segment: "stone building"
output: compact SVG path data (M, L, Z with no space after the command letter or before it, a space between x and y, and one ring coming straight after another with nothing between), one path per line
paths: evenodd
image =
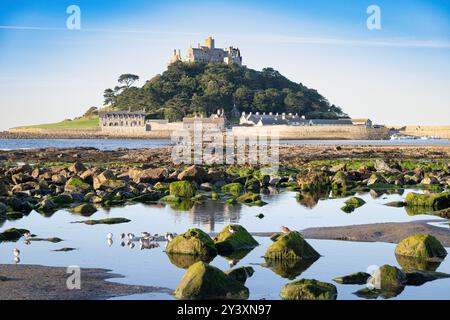
M105 132L126 133L138 133L147 131L146 120L146 115L145 110L133 112L129 111L99 111L99 123L101 130Z
M190 131L192 131L200 124L203 131L214 129L218 129L221 131L225 131L226 125L226 120L225 115L223 110L218 110L217 113L205 118L202 116L187 117L183 118L183 129Z
M215 46L215 41L212 37L208 37L205 41L205 43L202 47L199 43L196 48L189 47L187 56L184 60L181 55L181 50L175 50L171 59L169 63L173 63L177 61L188 62L200 62L209 63L211 62L228 64L235 63L241 66L242 64L242 57L239 48L229 47L225 49L217 48Z

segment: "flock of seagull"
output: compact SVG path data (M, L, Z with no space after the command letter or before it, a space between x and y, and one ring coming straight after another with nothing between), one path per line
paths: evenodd
M121 241L121 246L125 247L126 244L131 250L136 246L135 242L139 242L139 246L141 250L146 249L150 249L154 248L159 247L159 241L163 241L161 236L158 234L152 234L148 232L141 232L141 236L136 236L135 234L131 233L126 234L122 233L118 236ZM164 240L166 241L166 245L173 240L176 235L175 233L171 233L167 232L164 236ZM111 232L107 234L107 242L110 247L113 243L114 236Z

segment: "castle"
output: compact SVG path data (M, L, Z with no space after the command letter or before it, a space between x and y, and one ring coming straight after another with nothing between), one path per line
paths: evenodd
M208 37L205 41L205 45L202 47L199 43L197 48L189 47L187 57L184 59L182 58L180 49L174 51L173 55L169 63L171 64L178 61L187 62L187 63L194 62L200 62L209 63L211 62L228 64L235 63L242 67L242 57L239 48L229 47L225 49L217 48L215 46L215 41L212 37Z

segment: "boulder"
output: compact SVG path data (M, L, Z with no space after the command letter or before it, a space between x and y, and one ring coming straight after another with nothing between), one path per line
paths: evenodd
M4 183L0 181L0 196L7 196L8 194L8 186Z
M4 204L0 202L0 215L1 215L5 214L8 210L9 209L8 206L7 206Z
M439 183L439 182L435 177L431 177L429 176L424 178L423 178L420 183L422 185L438 185Z
M73 208L72 211L75 213L85 216L89 216L96 212L97 210L97 208L91 204L89 203L85 203L87 204L82 204Z
M333 284L322 282L312 279L300 279L289 283L282 287L280 295L283 300L337 300L337 288Z
M396 255L411 257L428 260L439 260L443 259L447 255L447 251L439 241L434 236L427 234L415 234L417 235L412 235L400 241L396 247L395 252Z
M359 285L366 284L368 279L372 276L371 275L367 273L363 272L357 272L349 275L344 276L333 279L335 282L343 284L357 284Z
M217 255L217 250L213 241L208 234L197 228L189 229L189 230L183 234L177 235L173 240L168 243L166 250L167 254L185 254L203 256L213 256Z
M169 174L168 170L165 168L155 168L151 169L144 169L146 170L138 169L133 169L129 170L129 176L134 182L139 183L155 183L153 182L163 181L168 178Z
M61 185L65 184L67 182L67 178L64 175L58 174L54 175L52 175L51 179L54 184Z
M192 165L180 173L177 178L180 180L194 181L200 184L204 181L207 176L207 172L201 167L197 165Z
M60 194L58 195L51 198L51 199L55 204L60 205L65 205L70 204L74 201L72 196L69 194Z
M246 280L251 277L254 273L254 269L251 267L239 267L234 269L226 271L225 273L228 277L233 279L245 285Z
M52 213L56 211L58 207L51 199L43 199L37 206L37 211L45 213Z
M178 181L170 183L169 188L169 194L177 197L187 198L191 198L195 195L196 191L194 186L192 182L188 181Z
M297 177L297 182L302 191L314 191L326 188L328 186L329 180L328 176L323 172L319 171L321 172L310 172L306 174L299 174Z
M387 182L383 176L377 173L373 173L367 181L367 186L374 186L374 187L378 185L383 185L387 184Z
M278 260L301 259L318 259L320 255L314 248L309 245L299 232L295 231L290 232L285 234L280 235L274 242L267 250L265 254L265 258L270 259Z
M223 186L221 188L222 193L232 196L238 197L239 196L243 193L243 186L239 183L231 183Z
M201 261L191 265L184 275L174 293L175 297L179 299L247 299L249 295L249 290L240 282L228 276L219 269Z
M224 227L221 232L214 237L215 246L219 254L232 252L234 251L246 249L251 249L259 245L258 243L250 234L245 228L239 225L234 224ZM230 226L236 231L230 232Z
M378 159L377 159L374 166L376 171L384 172L388 172L392 171L392 169L385 161Z
M69 171L74 173L77 174L82 172L86 170L86 167L81 162L77 161L68 168Z
M266 204L265 202L261 200L261 196L259 194L251 193L253 192L248 192L240 196L236 199L238 203L239 202L247 205L251 205L262 206Z
M379 290L383 292L397 292L402 291L407 282L406 274L401 270L396 267L388 265L383 265L377 269L373 275L369 278L368 283L372 285L374 289Z
M69 192L85 193L90 189L90 185L82 181L80 178L76 177L71 177L66 183L64 189L65 192Z
M334 176L332 179L331 184L332 189L335 190L346 190L348 186L347 183L347 177L345 173L341 171L338 171Z
M352 197L345 201L345 204L352 206L355 208L358 208L362 206L366 203L363 199L356 197Z
M409 193L406 197L405 201L407 206L412 207L422 207L429 208L435 210L442 210L450 207L450 192L443 193L435 193L425 194Z
M0 242L9 241L16 241L20 239L25 233L29 233L29 230L24 229L20 229L12 228L10 229L8 229L1 233L0 234Z

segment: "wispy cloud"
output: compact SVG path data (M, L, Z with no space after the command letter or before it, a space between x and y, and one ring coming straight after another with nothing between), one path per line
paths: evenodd
M321 36L306 37L278 35L262 35L258 36L250 35L227 35L223 34L222 36L227 36L235 38L240 38L249 41L267 43L302 44L327 45L353 46L374 47L388 47L411 48L450 49L450 41L446 40L412 39L410 38L386 38L374 40L370 40L346 38L320 37ZM154 31L142 29L116 29L94 28L82 28L76 32L88 32L118 34L135 34L161 36L168 35L191 36L204 36L204 33L196 32L179 32L175 31L169 32ZM0 25L0 29L12 30L35 31L70 31L66 28L31 26Z

